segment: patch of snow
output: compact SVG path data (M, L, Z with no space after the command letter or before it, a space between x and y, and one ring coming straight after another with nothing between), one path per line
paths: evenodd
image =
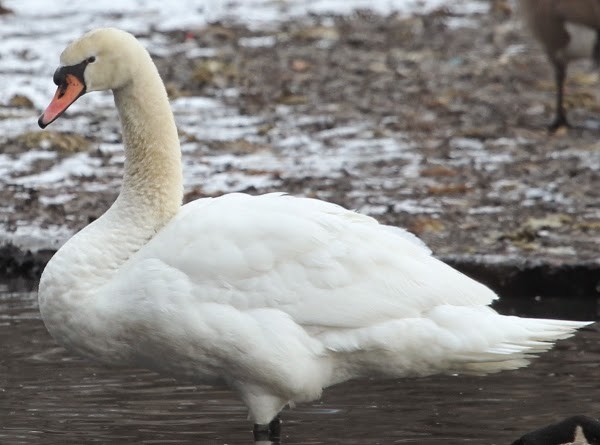
M24 176L13 179L14 184L30 186L49 185L61 186L65 179L72 177L91 177L97 174L98 168L101 164L101 160L91 157L85 153L80 153L64 159L59 163L48 170L39 174Z
M387 205L373 205L367 204L358 209L358 212L372 216L376 216L384 214L390 209Z
M573 256L577 255L577 253L576 249L571 246L558 246L556 247L548 247L547 250L548 253L553 255L568 256Z
M525 144L529 142L529 140L523 137L511 138L505 137L501 137L493 140L488 140L487 143L490 147L512 147Z
M75 198L76 198L77 194L59 194L55 196L40 196L39 199L40 203L45 206L52 205L59 205L64 204L70 201Z
M34 224L29 223L26 225L18 225L14 231L5 231L0 229L0 243L11 243L25 249L34 251L41 248L50 248L57 249L65 243L75 232L63 226L55 225L44 227L37 226Z
M270 35L266 35L268 36L247 37L239 39L238 43L240 46L252 48L265 47L273 47L277 42L276 36Z
M419 201L412 199L407 199L393 205L394 212L398 213L402 212L412 214L434 214L439 213L441 209L438 204L429 201L430 206L425 205L427 200Z
M330 129L324 130L316 134L316 137L323 140L337 137L348 136L354 136L366 127L365 125L358 126L356 125L351 125L353 126L335 127Z
M451 139L449 144L452 149L461 150L483 150L485 147L484 143L478 139L470 138L457 137Z
M118 27L137 34L153 55L185 54L190 59L213 57L217 54L215 48L199 47L193 39L178 43L154 30L194 32L209 23L229 21L245 24L251 28L275 32L282 23L320 13L322 26L335 26L334 16L351 14L358 9L385 15L397 12L403 15L420 14L439 8L447 8L458 18L488 8L488 2L477 0L454 2L446 0L216 0L209 2L194 0L167 2L156 0L98 0L91 2L53 2L51 6L44 0L3 0L2 4L15 12L0 17L0 83L0 104L7 104L15 94L26 95L33 103L34 109L3 108L0 131L4 139L37 129L37 117L48 104L56 89L51 79L64 47L89 29L106 26ZM325 109L320 116L299 115L295 107L280 105L276 107L277 118L267 136L262 137L260 129L265 123L261 117L241 115L238 109L218 99L203 97L181 97L171 101L177 124L182 133L185 188L189 189L201 185L205 192L224 192L278 185L279 177L300 177L311 176L335 178L348 173L359 163L386 161L388 177L372 178L373 187L408 187L406 179L418 176L422 156L415 152L413 141L373 136L373 122L334 126ZM54 131L93 135L97 141L92 154L83 152L61 158L51 151L31 150L18 155L0 154L0 187L31 187L40 192L40 202L44 205L61 204L73 199L72 188L88 191L117 191L124 159L118 118L111 93L87 94L69 108L68 117L51 124ZM40 227L30 221L13 232L0 236L24 247L35 246L53 240L60 244L73 233L60 227ZM235 141L241 139L259 143L272 149L234 155L208 152L208 143ZM428 213L439 212L439 203L426 200L406 200L396 205L398 211ZM277 34L241 38L238 44L249 47L270 47L277 43ZM469 156L482 148L475 145L480 141L465 139L455 141L458 150L467 151ZM219 92L223 100L236 98L241 93L232 87ZM35 162L57 160L47 171L35 172ZM372 214L388 208L382 202L370 204ZM313 125L324 130L312 135L304 127ZM198 153L207 153L199 162ZM368 180L357 176L353 181ZM94 111L93 116L87 113L91 107ZM68 193L56 193L71 188Z
M13 173L20 173L29 171L34 163L39 160L55 159L57 157L56 153L49 151L32 150L21 153L18 157L13 158L7 155L0 155L0 177L9 177Z
M481 207L477 207L468 209L468 213L473 215L482 214L489 214L502 213L504 210L504 208L499 206L483 206Z

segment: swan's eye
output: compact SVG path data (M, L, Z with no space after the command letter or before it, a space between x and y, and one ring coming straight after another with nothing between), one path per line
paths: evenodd
M87 57L86 61L89 65L89 63L94 63L96 59L95 56L92 56L88 58Z

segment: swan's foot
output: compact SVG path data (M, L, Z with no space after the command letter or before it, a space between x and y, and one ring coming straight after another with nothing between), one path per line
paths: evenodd
M253 434L255 441L279 441L281 436L281 420L279 414L272 420L267 424L254 424Z

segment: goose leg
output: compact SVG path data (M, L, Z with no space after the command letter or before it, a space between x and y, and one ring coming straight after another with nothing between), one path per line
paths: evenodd
M553 132L563 126L568 127L569 125L566 116L566 112L564 108L564 103L563 99L564 93L564 86L566 75L566 63L554 60L556 88L556 112L555 119L549 127L549 131Z
M279 442L281 435L281 419L279 413L276 417L267 424L254 424L253 434L255 441L272 441Z

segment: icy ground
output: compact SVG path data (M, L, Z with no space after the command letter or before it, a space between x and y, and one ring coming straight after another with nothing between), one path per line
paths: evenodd
M375 216L385 223L404 226L423 238L439 256L485 256L487 262L500 262L511 256L554 262L598 261L597 248L600 215L598 173L600 169L598 74L572 69L567 87L570 119L578 126L566 134L549 137L545 130L554 106L552 76L543 55L520 30L516 13L507 13L511 1L387 0L313 0L145 1L43 2L39 0L1 1L13 14L0 15L0 237L24 249L56 248L74 232L106 210L118 192L123 160L118 119L110 94L93 93L82 98L44 132L37 128L37 118L54 94L52 75L64 46L90 28L113 25L135 33L149 49L167 83L181 138L187 199L236 191L260 193L274 190L319 197Z
M56 90L51 80L61 51L71 41L89 29L106 26L118 27L139 35L153 55L183 53L189 58L201 58L214 52L211 48L198 48L193 44L176 44L161 33L181 30L193 30L213 22L241 23L253 29L276 30L279 24L307 17L311 14L344 15L363 8L384 15L396 12L402 15L425 13L441 7L450 8L458 17L487 9L487 2L475 1L421 0L215 0L208 2L189 0L173 2L128 0L115 2L103 0L48 3L41 0L2 1L14 14L0 15L0 104L5 104L0 117L0 138L7 141L25 132L37 131L36 119ZM374 138L365 124L333 129L311 135L304 133L302 127L328 117L291 115L281 106L280 137L274 140L269 150L242 156L207 154L201 163L185 154L198 150L197 144L183 144L186 189L202 183L204 193L221 193L278 183L270 172L278 171L300 176L308 174L337 177L344 166L367 159L374 161L400 157L417 160L418 156L402 151L410 143L386 138ZM64 203L77 197L72 193L60 193L70 188L83 177L103 177L102 181L82 184L87 191L118 188L122 162L116 116L111 94L96 93L85 97L71 107L68 118L57 121L50 130L90 134L90 123L100 121L101 125L93 128L97 152L113 154L108 165L101 163L96 153L85 152L64 158L42 146L18 156L0 153L0 186L17 186L37 189L46 204ZM257 134L263 122L260 117L242 115L216 98L198 97L181 97L172 103L179 129L203 142L245 139L262 143ZM52 225L23 221L8 230L0 224L1 237L26 248L58 246L74 232L60 223ZM10 99L18 95L30 98L33 109L10 107ZM48 170L30 172L39 160L53 161ZM0 215L15 211L13 202L2 202L0 206ZM246 39L246 45L269 45L269 39L254 39ZM326 159L322 155L323 144L336 140L334 150L328 149ZM218 172L230 164L235 164L237 172ZM234 88L222 92L229 97L239 94Z

